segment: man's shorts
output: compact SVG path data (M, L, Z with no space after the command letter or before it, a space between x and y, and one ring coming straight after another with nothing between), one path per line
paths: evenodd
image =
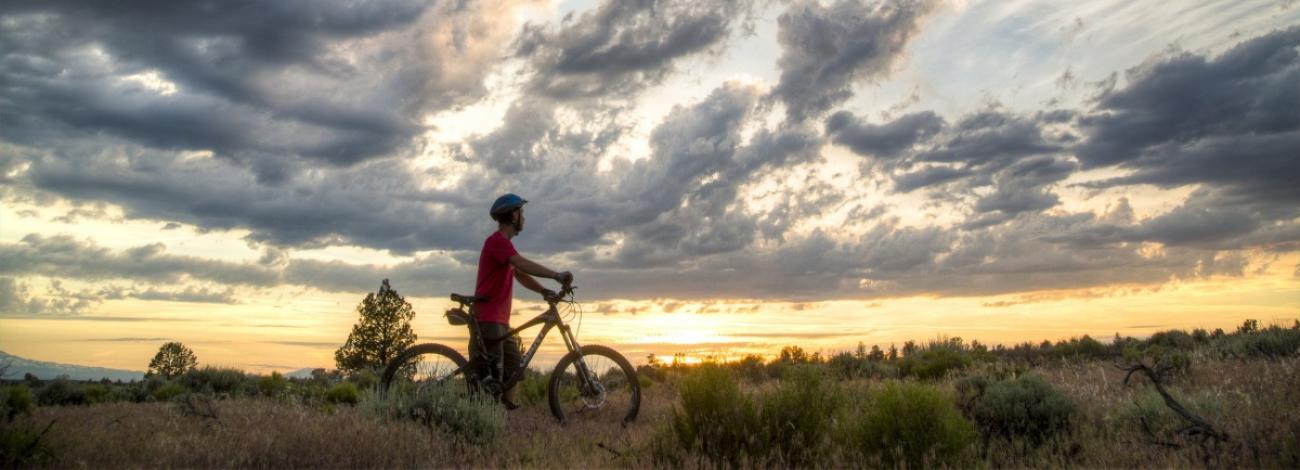
M513 377L520 371L522 363L522 352L520 339L516 334L502 340L496 341L510 331L510 326L497 323L481 322L478 330L484 335L487 352L496 358L504 358L502 380ZM471 337L469 347L472 362L483 355L477 338ZM481 373L487 373L486 362L477 360ZM506 388L510 388L515 382L505 384Z

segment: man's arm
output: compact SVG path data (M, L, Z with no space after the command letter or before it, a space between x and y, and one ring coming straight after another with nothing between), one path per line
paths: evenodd
M517 254L510 257L508 261L516 268L518 272L533 276L537 276L552 279L557 279L560 274L520 255ZM521 284L526 281L520 280Z
M525 287L539 294L546 295L546 289L532 276L518 269L515 272L515 278Z

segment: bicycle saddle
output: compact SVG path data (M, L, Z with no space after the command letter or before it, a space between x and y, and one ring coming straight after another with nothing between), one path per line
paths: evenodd
M450 296L451 300L464 304L468 304L480 302L485 302L490 299L486 296L468 296L452 293Z

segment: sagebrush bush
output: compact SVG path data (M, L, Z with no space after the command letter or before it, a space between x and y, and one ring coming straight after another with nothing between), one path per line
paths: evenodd
M757 453L759 442L753 431L757 429L759 416L750 397L741 391L736 380L729 371L715 364L707 364L699 367L681 379L678 388L680 403L673 408L671 419L660 432L669 436L654 450L657 463L677 463L681 451L689 452L716 465L737 466Z
M524 377L515 386L516 399L518 404L525 406L534 406L546 403L548 399L547 395L548 379L546 375L528 368L524 373Z
M921 351L904 358L899 367L899 373L903 376L910 376L925 380L943 379L949 372L958 371L970 365L972 361L968 354L962 351L944 348L939 348Z
M462 393L464 385L445 384L425 386L418 389L408 388L394 388L385 393L374 388L362 398L359 406L363 414L390 419L410 419L428 428L453 435L466 442L482 445L495 441L503 431L505 419L504 408L484 394L466 395Z
M113 395L112 391L108 386L101 384L88 384L83 387L83 395L86 404L90 404L107 403L113 401Z
M23 468L30 465L42 463L48 460L52 460L53 452L43 439L43 430L38 429L30 423L5 423L0 426L0 468ZM53 426L52 421L46 426Z
M1170 436L1188 424L1186 420L1168 407L1161 395L1155 389L1147 389L1136 396L1133 401L1122 406L1112 412L1107 418L1119 429L1135 433L1147 434L1144 429L1159 437ZM1192 394L1185 394L1175 387L1166 390L1176 398L1181 405L1203 418L1213 421L1218 420L1222 408L1220 398L1207 390Z
M182 384L175 382L168 382L153 391L151 396L158 401L169 401L176 397L189 393L189 390L185 388Z
M35 400L29 387L24 384L19 384L0 388L0 417L6 421L13 420L18 414L30 414L34 409Z
M86 400L83 387L66 379L57 379L52 381L47 382L43 388L37 394L38 403L42 406L81 405L85 404Z
M820 367L809 365L791 366L776 388L757 395L757 407L759 411L759 432L762 439L760 447L770 453L769 459L782 466L806 466L814 464L825 452L832 429L832 417L839 413L843 401L837 385L827 378Z
M289 381L282 375L278 372L272 372L271 375L259 378L257 382L257 388L259 393L264 396L275 398L281 398L287 395L290 385Z
M1023 439L1035 446L1040 445L1053 437L1069 431L1076 412L1075 406L1065 395L1037 376L1023 376L1015 379L995 380L990 381L980 377L972 377L958 381L956 385L959 395L959 404L965 414L972 419L983 436L990 438Z
M932 385L891 381L876 389L871 390L864 410L858 415L845 420L840 435L850 452L855 452L869 461L877 458L881 465L888 467L905 466L911 468L925 468L957 465L977 436L974 426L962 416L948 395Z
M218 394L241 395L249 392L248 388L249 378L244 372L238 369L209 366L190 370L179 377L179 381L189 389L199 393Z
M329 403L340 404L356 405L360 398L360 393L355 384L348 382L342 382L332 385L325 394L325 398Z

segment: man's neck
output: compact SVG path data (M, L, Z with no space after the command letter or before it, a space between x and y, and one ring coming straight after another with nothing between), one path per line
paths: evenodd
M500 225L498 232L499 232L508 239L511 239L517 235L517 233L513 226L505 225Z

